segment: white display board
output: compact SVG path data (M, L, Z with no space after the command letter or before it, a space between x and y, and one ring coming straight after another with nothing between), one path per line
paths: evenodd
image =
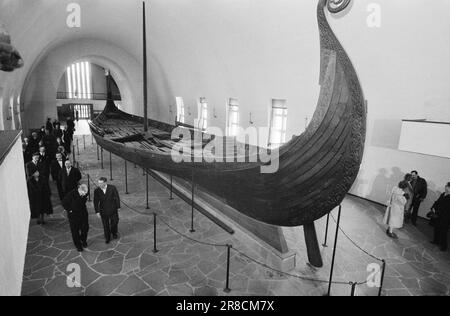
M399 145L399 150L447 158L450 158L450 123L446 123L423 121L410 121L406 120L402 122L402 127Z

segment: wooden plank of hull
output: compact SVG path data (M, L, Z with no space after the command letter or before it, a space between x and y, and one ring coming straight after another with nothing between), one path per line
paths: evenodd
M316 111L310 124L305 132L280 148L280 169L275 174L264 174L260 173L261 163L229 163L223 162L207 163L202 160L198 162L176 163L171 158L170 151L171 141L159 141L160 147L144 141L132 146L124 145L102 137L102 126L109 126L108 121L114 123L120 135L134 135L142 130L135 125L142 123L142 118L121 112L110 104L94 123L92 127L100 145L117 155L121 156L146 168L160 171L189 180L194 170L197 184L213 195L218 196L230 206L242 213L264 223L281 226L297 226L311 223L325 215L340 204L356 178L362 158L365 135L366 113L364 97L356 74L350 60L329 26L324 11L326 0L320 0L317 11L321 43L321 90ZM161 130L160 136L171 132L175 126L149 119L149 129ZM244 145L235 146L229 156L237 155L237 147L244 148L244 153L248 153ZM190 151L190 153L200 152L198 148ZM228 139L223 139L224 144L230 143Z

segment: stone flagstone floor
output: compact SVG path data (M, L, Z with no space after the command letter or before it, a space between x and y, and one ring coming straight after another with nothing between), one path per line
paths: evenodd
M283 275L259 265L232 250L230 282L231 294L224 293L226 269L226 248L199 244L174 232L162 223L157 224L158 253L153 253L153 225L152 212L156 211L161 217L180 232L194 239L210 243L229 244L250 257L265 264L267 253L256 241L241 231L231 236L196 211L195 218L196 233L190 233L190 206L176 196L172 201L167 190L149 176L150 200L150 210L145 210L145 177L140 169L128 163L129 185L129 194L125 194L124 175L124 161L113 155L113 179L110 183L117 186L125 203L140 212L138 213L122 205L119 228L120 239L108 245L104 243L100 220L94 215L92 203L88 203L90 215L89 247L81 254L74 250L67 221L61 206L54 199L55 213L43 227L30 222L29 235L23 281L22 294L27 296L68 295L82 296L103 295L121 296L136 295L150 296L155 295L205 296L226 295L324 295L327 291L328 284ZM395 241L388 238L381 223L383 208L355 197L348 197L343 204L341 227L357 244L370 253L387 261L387 267L383 295L395 296L436 295L449 295L450 281L450 254L441 252L429 243L431 233L425 222L421 223L421 230L408 226L399 233L400 239ZM378 262L356 248L344 235L339 234L334 281L357 281L362 283L368 278L367 265ZM327 247L323 247L324 268L316 269L307 264L302 228L284 228L289 247L297 254L297 268L290 273L316 279L328 280L334 240L335 223L331 220ZM104 170L97 159L96 145L92 145L90 136L86 136L86 150L80 137L79 142L81 155L77 157L83 170L94 179L100 176L109 176L109 154L105 152ZM67 286L67 275L71 273L70 264L78 264L81 269L81 287L71 287ZM359 284L355 295L376 296L379 289ZM350 295L350 285L332 285L332 295ZM323 240L325 232L325 218L317 221L318 239Z

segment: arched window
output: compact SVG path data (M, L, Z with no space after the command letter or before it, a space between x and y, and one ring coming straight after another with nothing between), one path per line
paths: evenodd
M227 129L228 136L237 136L238 132L239 124L239 104L238 99L234 98L230 98L228 101L228 131Z
M286 142L287 117L287 111L286 100L278 99L273 99L272 102L271 120L269 138L269 148L276 148L280 146Z
M199 124L198 128L203 129L201 130L206 130L208 126L208 105L207 100L205 97L201 97L199 100Z
M67 86L68 98L73 99L92 99L91 66L89 62L77 62L68 67L66 73L66 80Z
M177 122L181 123L185 123L185 107L184 102L182 97L176 97L177 113Z

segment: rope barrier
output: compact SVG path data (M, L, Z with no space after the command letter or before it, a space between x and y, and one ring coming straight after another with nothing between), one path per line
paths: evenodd
M381 262L385 261L384 260L377 257L367 251L360 246L348 236L344 230L339 226L339 229L348 240L357 248L364 253L372 258ZM337 222L333 215L330 213L333 220L337 225Z
M209 246L222 247L226 247L229 245L223 244L217 244L200 241L192 238L180 232L174 228L166 222L160 217L159 216L159 220L162 222L173 231L178 234L185 238L195 242L201 244Z
M324 280L311 278L298 275L285 272L269 266L257 260L250 257L244 253L234 248L232 249L237 252L237 253L251 261L268 269L276 272L280 274L296 278L307 281L315 282L324 283L328 284L330 282L328 280ZM333 284L345 285L349 285L349 282L332 281Z

